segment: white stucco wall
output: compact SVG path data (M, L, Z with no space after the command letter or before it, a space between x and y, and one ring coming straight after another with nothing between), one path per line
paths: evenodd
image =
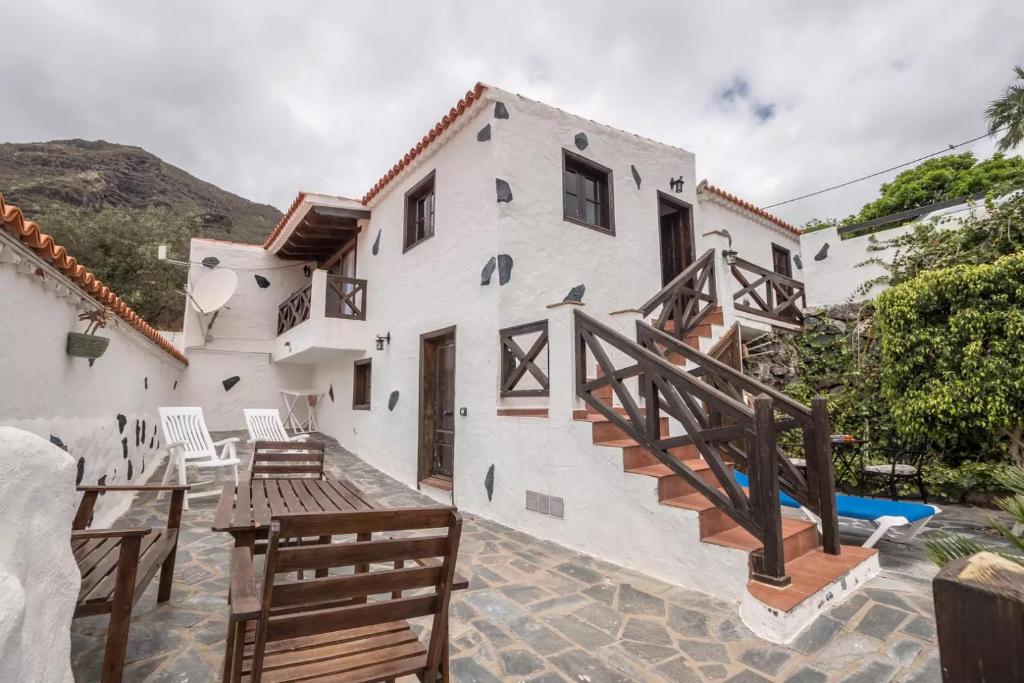
M86 359L69 357L65 352L67 332L84 330L84 323L77 321L82 296L58 296L51 281L5 261L0 264L0 319L0 343L5 359L0 365L0 425L16 427L48 439L52 437L62 442L80 469L78 478L83 484L144 482L163 456L158 429L157 406L173 404L181 394L184 365L116 317L98 333L111 339L105 354L90 367ZM127 496L102 498L96 508L96 523L102 526L130 504Z
M258 246L194 238L191 243L188 287L192 287L212 270L201 265L204 258L213 257L219 261L215 268L233 269L238 278L238 287L224 308L220 309L211 329L212 341L206 342L204 335L208 318L202 319L189 301L185 316L183 335L190 367L182 383L181 405L202 406L208 427L213 431L244 429L243 408L282 408L281 388L306 388L312 384L311 365L272 364L271 356L277 336L276 329L279 304L310 281L303 271L304 263L280 259ZM236 376L240 380L229 390L225 390L223 381ZM260 287L256 279L257 274L269 281L269 287Z
M80 583L80 576L68 541L77 498L75 494L75 463L70 455L34 434L10 427L0 427L0 551L0 681L47 682L72 681L70 662L70 626Z

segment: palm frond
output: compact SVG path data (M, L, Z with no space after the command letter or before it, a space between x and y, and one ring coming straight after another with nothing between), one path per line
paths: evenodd
M973 555L979 552L989 551L996 552L993 548L979 541L965 536L948 534L932 536L926 542L926 554L936 565L943 566L953 560Z

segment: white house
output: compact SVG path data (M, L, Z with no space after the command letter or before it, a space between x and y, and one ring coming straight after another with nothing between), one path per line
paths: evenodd
M241 429L243 408L284 406L281 391L301 419L314 412L318 428L374 466L437 499L536 535L678 583L742 602L744 619L767 637L783 641L878 568L874 553L844 552L845 563L791 600L783 590L749 584L748 555L757 541L585 401L578 382L595 378L596 366L580 357L578 311L634 340L637 319L653 320L681 285L702 290L685 313L687 343L710 351L726 332L743 337L776 327L797 328L804 303L799 261L799 230L776 217L704 181L698 182L694 154L573 115L500 89L479 83L371 189L358 199L301 192L262 247L193 239L188 287L194 291L213 268L233 269L240 286L214 320L188 305L183 346L190 363L181 385L190 404L203 406L211 429ZM816 528L786 524L786 560L822 551ZM666 430L684 440L688 430L674 417ZM634 372L623 381L636 392ZM617 395L614 410L629 412Z

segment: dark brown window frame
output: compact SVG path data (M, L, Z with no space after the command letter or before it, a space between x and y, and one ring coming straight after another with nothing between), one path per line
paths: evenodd
M772 263L771 270L782 275L789 278L793 278L793 263L791 250L776 243L772 242L771 244L772 254ZM775 253L776 251L785 253L788 266L788 272L784 273L780 273L775 270Z
M371 406L372 386L372 358L357 359L353 363L353 403L352 408L355 410L370 410ZM365 387L366 394L364 403L359 401L361 387ZM360 383L360 373L365 371L369 376Z
M436 213L436 172L432 171L406 192L404 198L403 243L403 253L433 237L435 233ZM430 188L430 192L433 197L431 211L429 229L422 238L409 240L416 235L414 229L415 214L411 209L414 202L418 200L428 184Z
M563 220L592 229L611 236L615 236L614 185L614 176L612 170L590 159L563 148L562 153L562 173L560 186L561 190L560 198L563 209ZM602 213L606 214L607 225L591 223L582 219L567 215L565 211L565 198L566 190L565 177L570 165L595 174L600 174L604 176L603 183L599 184L602 194ZM577 198L582 197L582 186L577 186ZM576 170L577 177L580 171Z
M549 321L545 320L499 329L500 358L499 367L499 397L548 397L550 393L549 383L550 367L550 353L548 339ZM540 334L528 350L520 347L513 337L540 331ZM515 389L519 382L528 373L532 375L542 387L535 389ZM538 367L535 362L544 353L544 370ZM540 377L529 370L532 365ZM512 382L514 373L519 374Z

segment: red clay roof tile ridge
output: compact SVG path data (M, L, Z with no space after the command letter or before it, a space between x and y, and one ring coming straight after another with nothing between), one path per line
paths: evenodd
M705 191L712 193L732 203L773 223L797 236L801 235L801 230L780 218L741 198L711 184L705 179L698 184L697 190L698 194Z
M23 243L60 271L97 301L110 309L117 315L167 353L184 364L188 365L188 359L123 301L120 297L105 285L90 271L78 262L63 246L56 244L52 237L42 232L37 223L25 219L24 215L20 208L6 203L0 192L0 217L4 229L18 238Z

